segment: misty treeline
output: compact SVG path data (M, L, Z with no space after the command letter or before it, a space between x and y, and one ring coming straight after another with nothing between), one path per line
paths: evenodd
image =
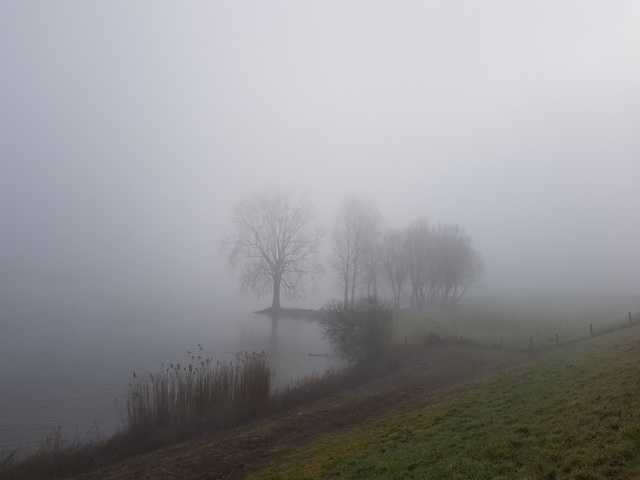
M472 246L471 238L460 225L447 223L429 224L425 218L418 218L403 229L383 228L382 218L374 203L365 197L347 193L341 203L329 235L330 249L328 264L336 279L345 306L353 305L358 295L390 297L394 308L398 309L404 296L410 298L410 307L417 308L454 304L483 276L483 262L480 254ZM314 206L306 196L297 197L290 191L270 189L259 193L235 205L232 217L232 227L222 243L232 269L238 273L242 288L257 294L273 293L272 308L280 309L280 294L290 297L302 296L307 283L325 271L319 259L320 245L325 233L316 224Z

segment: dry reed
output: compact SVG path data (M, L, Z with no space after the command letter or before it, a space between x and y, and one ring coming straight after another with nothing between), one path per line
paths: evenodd
M237 356L234 362L214 362L208 358L184 366L171 364L156 374L149 373L139 376L134 373L134 378L129 387L127 406L126 430L133 433L151 429L193 424L196 420L200 423L218 423L220 419L252 416L260 413L268 408L272 377L268 356L265 352L257 353L243 352Z

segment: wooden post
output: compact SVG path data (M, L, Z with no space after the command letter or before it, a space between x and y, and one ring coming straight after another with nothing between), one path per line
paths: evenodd
M502 336L501 339L500 345L502 348L504 339Z
M559 344L559 340L557 332L556 334L556 343L557 347Z
M532 350L533 346L532 338L530 338L530 350Z
M593 337L593 327L591 323L590 326L590 336Z
M632 325L632 317L631 312L628 313L629 319L629 324Z

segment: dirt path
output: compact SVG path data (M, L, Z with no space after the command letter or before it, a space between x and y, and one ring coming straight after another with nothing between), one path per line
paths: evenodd
M322 435L338 433L435 402L441 397L455 393L451 390L465 383L482 378L519 360L525 355L510 351L455 345L444 345L419 350L409 366L399 372L354 389L239 427L135 457L119 464L74 478L95 480L134 479L241 479L268 464L275 462L292 451Z

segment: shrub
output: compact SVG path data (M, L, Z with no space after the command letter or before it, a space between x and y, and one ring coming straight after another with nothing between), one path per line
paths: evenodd
M396 324L394 319L392 306L386 302L380 300L375 296L362 296L355 300L352 305L347 305L342 302L334 300L326 305L321 320L325 338L330 342L334 350L345 358L360 363L371 363L379 358L390 345L395 331Z

